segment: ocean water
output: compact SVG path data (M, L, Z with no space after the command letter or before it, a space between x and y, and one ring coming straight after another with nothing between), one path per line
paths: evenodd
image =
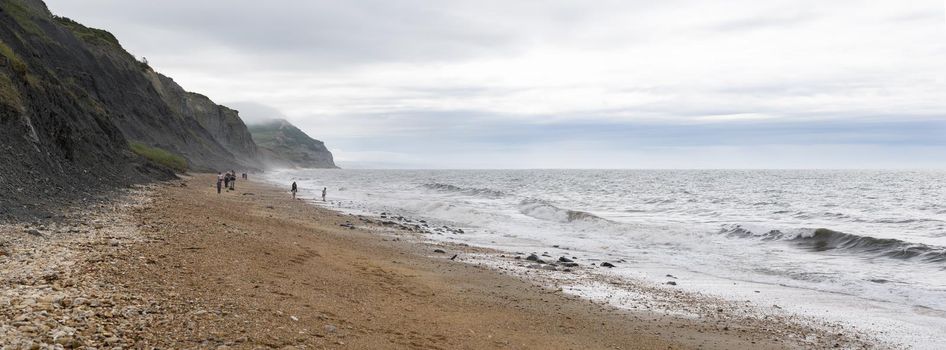
M462 227L465 233L434 237L513 251L548 251L556 245L581 258L624 262L618 266L633 272L634 265L676 271L697 280L733 281L778 287L781 300L794 306L794 310L819 314L858 314L838 317L868 327L898 328L888 330L896 342L922 347L946 343L942 335L946 329L946 171L692 170L286 170L266 174L269 180L283 185L297 180L304 196L313 198L326 186L331 204L341 209L371 214L386 212ZM717 282L709 293L739 299L747 295Z

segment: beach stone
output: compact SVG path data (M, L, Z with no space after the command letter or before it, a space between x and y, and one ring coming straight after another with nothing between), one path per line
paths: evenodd
M434 251L435 253L439 253L443 254L446 253L444 250L440 249L435 249Z
M599 265L603 267L612 268L616 266L608 262L603 262Z
M329 324L328 324L323 327L323 328L326 332L330 333L334 333L337 331L337 327L333 325Z
M565 257L561 257L557 260L560 262L567 263L571 263L574 261Z
M531 261L538 261L541 259L535 254L530 254L526 259L526 260Z
M669 281L665 283L668 285L676 286L677 284L677 283L673 281Z

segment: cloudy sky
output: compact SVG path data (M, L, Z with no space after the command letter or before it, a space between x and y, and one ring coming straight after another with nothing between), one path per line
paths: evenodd
M109 0L46 0L52 12L113 32L132 54L147 57L151 65L187 88L239 109L247 120L281 115L330 147L343 167L514 168L946 168L946 27L944 1L793 0L533 1L483 0L398 1L378 0L339 1Z

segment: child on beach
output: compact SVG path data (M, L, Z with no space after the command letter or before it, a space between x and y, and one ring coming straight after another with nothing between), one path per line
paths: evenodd
M297 186L296 182L295 181L291 184L291 188L292 198L294 199L296 198Z

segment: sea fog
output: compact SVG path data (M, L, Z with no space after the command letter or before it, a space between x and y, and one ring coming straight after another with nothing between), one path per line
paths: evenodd
M924 347L946 341L941 333L946 327L946 171L718 170L283 170L266 174L268 181L286 186L296 180L305 198L316 198L325 186L332 206L345 211L376 215L384 212L425 219L462 228L464 233L429 234L431 239L454 241L512 251L548 251L556 245L583 259L616 262L615 271L634 278L659 278L664 270L690 277L693 283L680 283L682 288L725 297L770 302L753 295L758 285L775 286L780 301L799 313L832 317L863 327L883 328L895 342Z

